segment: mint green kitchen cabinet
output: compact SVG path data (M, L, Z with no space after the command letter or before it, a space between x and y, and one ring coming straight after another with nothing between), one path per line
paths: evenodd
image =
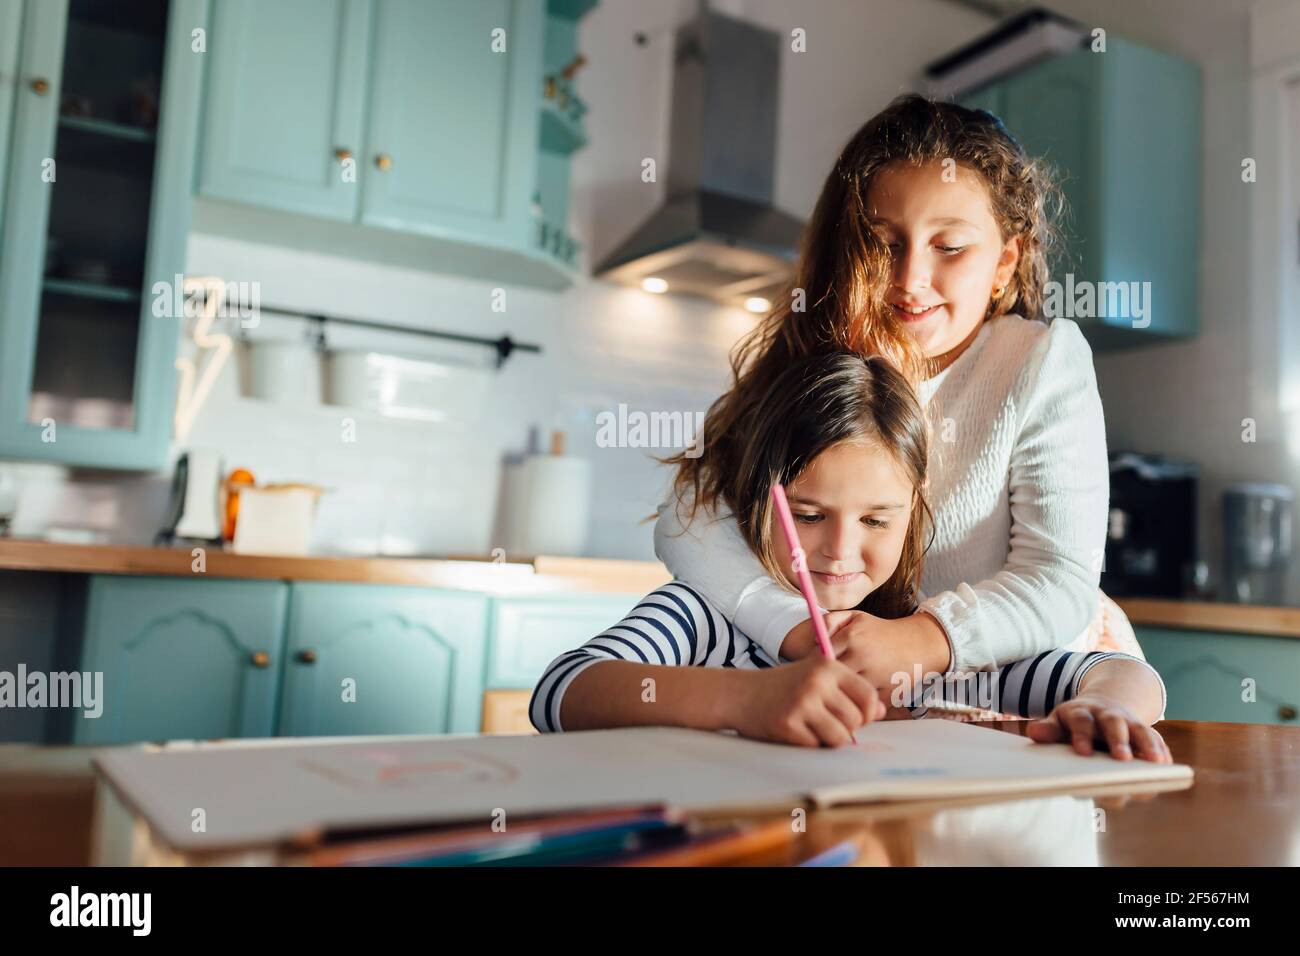
M559 654L577 647L619 621L640 601L641 595L568 595L549 597L501 598L493 600L486 682L487 689L528 689L534 687L546 668Z
M621 619L641 598L633 594L565 594L497 598L474 592L372 584L215 579L196 574L190 577L94 575L66 590L73 608L58 615L71 640L41 639L50 646L49 660L28 667L103 674L103 704L99 718L71 710L45 722L50 739L96 745L156 740L237 737L478 733L484 718L485 693L527 693L557 655L582 644Z
M963 95L960 99L961 104L973 109L984 109L1001 119L1003 112L1003 85L995 83L981 88L973 92Z
M361 162L365 94L372 8L371 0L222 0L214 9L205 100L204 144L197 187L206 196L347 221L356 217L360 192L354 164Z
M1052 263L1052 279L1062 284L1060 315L1077 321L1095 351L1192 338L1199 329L1199 258L1201 222L1202 86L1199 68L1191 62L1111 36L1104 53L1085 48L1037 63L961 98L964 103L994 111L1030 154L1044 158L1056 169L1069 209L1063 228L1065 243ZM1107 307L1095 306L1089 316L1067 307L1070 275L1076 291L1088 282ZM1131 293L1143 295L1141 310Z
M1169 693L1165 717L1173 719L1275 724L1293 726L1300 724L1300 638L1227 633L1139 626L1134 629L1148 661L1159 671Z
M288 659L284 673L278 733L284 736L471 733L478 732L482 691L488 599L483 595L409 587L307 582L292 585L287 636Z
M58 0L28 0L22 7L17 66L13 96L0 251L0 457L40 459L72 465L145 470L165 466L176 392L175 356L181 327L172 287L184 268L197 128L202 56L192 51L193 31L206 29L207 0L174 0L166 6L85 4ZM0 17L13 22L13 0L4 0ZM160 77L156 102L148 77ZM4 32L0 49L12 42Z
M194 579L165 577L92 576L88 583L80 671L103 674L103 713L95 719L76 710L72 715L72 738L76 743L97 745L157 740L271 736L274 732L276 698L283 661L283 638L288 586L280 582L206 579L196 575Z
M479 0L471 5L455 0L376 0L375 47L369 100L367 174L364 180L362 223L441 237L454 237L521 247L529 241L539 121L538 107L544 10L536 0ZM494 50L494 36L506 46Z
M1097 58L1109 55L1082 50L1043 63L1009 79L999 92L1002 120L1030 154L1045 159L1058 175L1058 183L1065 200L1064 218L1056 224L1068 241L1051 264L1052 277L1060 282L1071 271L1079 279L1099 280L1095 251L1099 249L1100 194L1111 185L1100 180L1102 151L1107 147L1095 138L1095 117L1099 108L1096 94L1097 72L1114 61Z
M206 233L241 237L253 232L268 243L541 288L562 289L571 284L580 246L567 232L570 154L587 143L582 121L586 108L562 73L577 54L577 20L594 6L593 0L547 3L531 0L233 0L217 5L205 86L201 166L195 182L195 223Z

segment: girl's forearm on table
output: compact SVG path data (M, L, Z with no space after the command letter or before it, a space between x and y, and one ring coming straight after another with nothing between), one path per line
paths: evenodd
M734 726L731 703L736 699L737 682L745 677L744 672L724 668L653 665L630 661L608 660L587 667L568 685L561 702L561 726L567 731L642 725L666 725L708 730L726 729Z

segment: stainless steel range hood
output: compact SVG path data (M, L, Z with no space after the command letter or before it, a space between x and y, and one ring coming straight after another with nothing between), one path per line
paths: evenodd
M662 279L668 292L696 295L739 306L750 297L769 297L790 280L804 223L773 206L781 36L758 26L711 11L703 3L698 15L678 29L675 38L666 200L594 270L597 276L636 286L648 278Z

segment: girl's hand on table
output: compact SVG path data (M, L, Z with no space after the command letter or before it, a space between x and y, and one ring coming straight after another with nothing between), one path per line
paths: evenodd
M836 747L851 743L853 731L862 725L883 718L887 709L872 685L842 664L817 654L796 662L748 673L746 693L737 697L733 726L742 736L774 742L812 747L823 745Z
M1027 728L1027 736L1038 743L1070 743L1079 755L1091 755L1096 742L1104 743L1113 757L1119 760L1144 759L1157 763L1172 763L1172 755L1159 733L1136 717L1125 707L1108 698L1092 697L1084 694L1062 703L1045 718L1032 721Z

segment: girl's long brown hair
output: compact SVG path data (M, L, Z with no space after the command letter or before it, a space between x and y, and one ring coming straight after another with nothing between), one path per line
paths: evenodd
M741 465L748 431L759 424L758 407L782 371L805 357L837 351L887 358L914 387L930 375L931 366L887 305L893 270L889 249L870 225L867 197L874 176L891 163L919 165L950 159L982 176L1003 240L1019 235L1022 244L1016 272L1001 294L991 300L986 318L1015 311L1027 319L1042 319L1042 295L1056 238L1051 223L1060 210L1060 195L1042 161L1031 159L998 119L989 113L908 93L895 99L850 138L827 177L803 237L794 283L767 317L739 341L731 355L732 387L711 405L703 426L703 455L678 454L662 460L677 467L673 488L677 502L690 502L688 522L702 506L715 509Z
M878 447L896 462L915 491L906 517L909 523L899 563L892 576L865 598L859 609L890 619L911 614L917 606L923 554L927 548L926 533L932 530L931 513L923 491L928 462L928 432L926 418L912 388L887 359L842 353L809 356L784 370L758 404L755 421L745 440L738 466L723 495L750 547L776 581L790 587L782 571L787 544L779 534L773 535L771 488L776 483L790 485L826 449L848 442Z

